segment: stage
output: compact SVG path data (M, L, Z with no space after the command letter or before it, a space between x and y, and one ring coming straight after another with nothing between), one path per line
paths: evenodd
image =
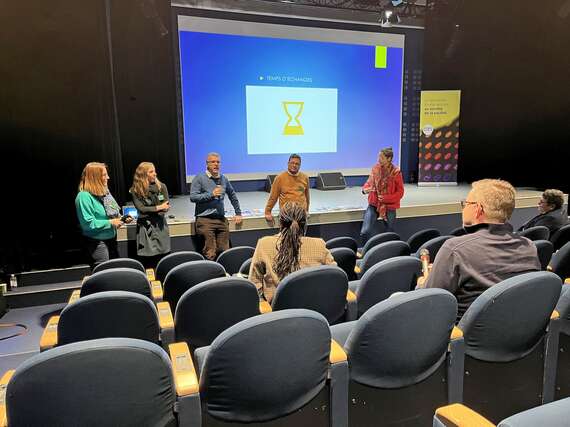
M419 187L414 184L406 184L404 197L398 210L396 230L404 240L420 228L434 227L445 233L456 227L461 225L461 214L460 200L465 199L470 189L469 185L430 187ZM319 235L325 239L339 235L350 235L357 237L367 200L359 186L339 190L323 191L312 188L309 213L309 235ZM275 233L277 229L269 227L264 217L264 209L268 196L267 191L238 192L243 218L242 224L237 226L230 219L230 229L232 233L232 243L254 245L259 236ZM194 203L191 203L188 195L172 197L168 221L174 250L191 249L196 245L187 242L181 246L174 243L175 240L182 241L194 235ZM536 215L536 208L542 193L533 189L517 188L516 207L512 220L513 226L517 227L530 217ZM136 225L129 225L118 230L118 240L123 243L123 253L125 243L135 240ZM226 197L226 214L229 219L234 215L233 209ZM275 216L278 212L277 205L272 212ZM132 255L132 247L127 254Z

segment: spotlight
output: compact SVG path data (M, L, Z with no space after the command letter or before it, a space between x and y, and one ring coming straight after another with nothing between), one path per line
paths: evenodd
M389 9L387 9L382 11L379 21L381 27L390 27L394 24L397 24L401 22L400 18L397 13Z

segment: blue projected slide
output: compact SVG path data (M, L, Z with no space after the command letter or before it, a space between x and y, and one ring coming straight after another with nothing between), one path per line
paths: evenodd
M192 25L179 25L179 40L185 156L187 177L204 171L206 153L213 151L221 153L223 173L246 177L285 170L289 153L302 154L302 167L304 171L369 169L375 161L380 147L392 146L395 152L395 162L399 164L403 61L403 35L400 48L373 43L351 44L339 41L300 40L298 34L292 31L291 39L281 37L235 34L222 34L218 27L211 31L190 31ZM348 31L319 29L321 33L352 33ZM276 25L263 24L267 27L280 27Z

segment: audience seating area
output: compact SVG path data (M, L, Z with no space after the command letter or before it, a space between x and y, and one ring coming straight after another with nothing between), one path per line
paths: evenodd
M285 276L277 288L271 304L260 298L254 284L247 279L254 247L235 247L219 255L216 262L206 260L196 252L176 252L163 257L153 269L145 270L139 261L119 258L98 265L58 316L51 317L40 340L40 352L0 379L0 425L148 425L217 426L233 424L323 426L381 426L385 425L492 426L564 425L570 408L570 292L570 244L570 235L563 229L549 237L540 226L522 233L536 244L543 271L523 274L501 282L479 296L456 325L457 301L451 293L441 289L414 289L422 270L419 252L426 247L433 261L444 242L465 230L452 230L447 236L434 229L420 230L405 242L395 233L379 233L359 249L354 239L340 236L326 242L338 265L305 268Z

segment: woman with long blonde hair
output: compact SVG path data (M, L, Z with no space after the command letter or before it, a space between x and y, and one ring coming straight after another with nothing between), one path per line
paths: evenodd
M84 167L79 184L78 193L75 200L76 210L82 233L86 240L86 247L92 260L91 267L110 259L118 257L116 234L116 229L121 227L123 223L120 217L120 208L108 189L109 176L105 163L91 162Z
M167 222L164 216L170 207L167 186L159 180L153 163L147 162L141 162L134 173L133 183L130 190L134 204L138 211L137 226L137 253L147 267L154 267L158 258L170 251L170 237Z

